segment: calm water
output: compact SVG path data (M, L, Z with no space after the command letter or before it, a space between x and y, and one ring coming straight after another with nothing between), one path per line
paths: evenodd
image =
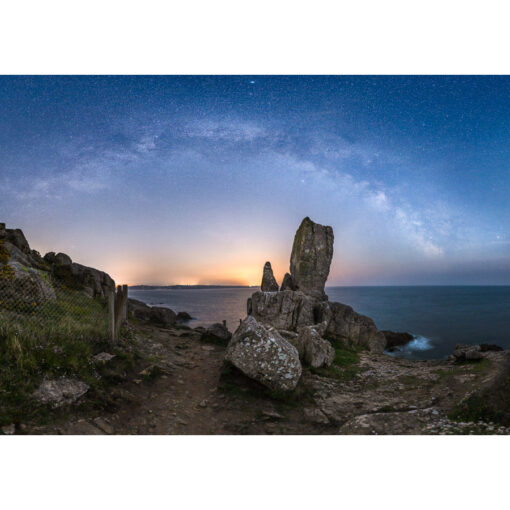
M426 359L442 358L452 353L455 343L494 343L510 349L510 286L490 287L473 286L445 287L426 287L330 287L326 289L330 300L349 304L358 312L373 318L378 328L411 332L417 338L400 355L411 358ZM191 322L190 326L207 325L225 319L232 331L246 314L246 300L256 289L220 289L180 290L156 290L130 291L130 296L150 304L167 306L176 311L187 311L197 319Z

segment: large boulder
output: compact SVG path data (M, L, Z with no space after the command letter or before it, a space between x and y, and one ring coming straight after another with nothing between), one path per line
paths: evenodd
M167 327L173 326L177 321L177 314L172 309L164 307L151 307L141 301L130 298L128 300L128 315L144 322L151 322L160 326Z
M279 289L279 287L274 276L270 262L269 261L265 263L263 270L263 274L261 286L261 291L266 292L277 292Z
M324 226L313 222L310 218L306 217L302 222L295 235L290 262L290 270L293 281L297 289L318 299L323 300L327 299L324 290L329 273L333 252L334 237L332 228L329 226Z
M49 252L44 256L44 260L45 260L51 264L54 264L64 266L71 266L72 264L72 259L67 255L63 253L60 253L56 254L53 252Z
M347 345L364 348L374 352L382 353L386 346L386 339L383 333L378 330L373 320L370 318L355 312L350 306L335 302L323 302L316 311L319 322L325 321L327 325L325 332L325 337L342 342Z
M176 318L178 323L185 323L190 321L194 319L193 318L189 313L184 311L181 311L177 313L177 317Z
M49 404L55 408L75 402L88 391L89 387L86 383L76 379L68 378L64 378L49 380L44 380L34 392L32 396L34 399L43 404Z
M216 323L205 329L201 336L201 340L208 342L212 342L226 345L230 341L232 337L232 333L227 329L226 323Z
M177 317L175 312L169 308L163 307L151 307L150 312L150 320L151 322L164 327L168 327L172 326L176 323Z
M254 293L250 300L248 313L263 324L272 326L277 329L295 331L300 326L311 325L315 323L314 314L314 308L318 302L315 299L299 291L288 291L279 292L265 292L259 291Z
M288 339L297 349L301 360L308 365L317 368L331 365L335 357L335 351L330 342L321 337L322 325L317 326L305 326L298 328L298 332L296 336Z
M405 345L412 341L415 338L410 333L404 332L395 332L387 330L382 330L381 333L385 336L386 342L386 347L389 351L393 351L398 347Z
M110 292L115 291L115 282L107 273L73 262L68 255L61 253L56 254L51 252L44 255L44 260L51 265L53 274L55 278L67 287L71 289L83 291L91 297L106 297Z
M225 359L249 377L259 382L272 390L281 391L290 391L295 388L301 376L302 370L297 349L280 335L274 328L268 328L258 323L254 317L248 316L239 326L235 332L227 348Z
M56 293L50 282L49 275L41 270L25 266L15 261L3 266L0 270L0 305L7 308L23 312L32 312L39 304L56 299Z
M128 298L128 315L142 321L148 322L150 319L151 311L151 307L141 301L132 298Z

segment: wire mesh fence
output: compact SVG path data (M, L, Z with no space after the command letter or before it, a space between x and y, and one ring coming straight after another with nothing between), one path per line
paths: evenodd
M72 336L74 340L108 340L110 334L109 327L109 313L107 299L98 297L94 298L81 291L68 288L49 273L37 269L5 264L0 265L0 333L43 339L59 338Z

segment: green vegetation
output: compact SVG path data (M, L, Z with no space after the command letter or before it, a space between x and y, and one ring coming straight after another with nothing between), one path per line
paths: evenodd
M10 253L4 245L4 241L0 239L0 265L5 265L9 262L10 258Z
M98 387L99 381L98 374L92 360L94 354L106 349L108 325L106 306L102 301L91 299L81 293L57 288L57 300L40 304L32 303L30 313L18 313L0 306L0 425L15 423L35 417L41 410L36 407L30 396L40 383L44 377L57 378L63 376L79 378L93 388Z
M510 426L510 366L505 370L492 382L490 386L479 390L463 400L452 409L449 414L449 418L457 421L472 422L479 421L492 422L507 426Z
M342 343L338 341L330 341L335 350L335 357L331 367L311 368L311 372L317 375L334 378L346 382L351 381L360 372L359 363L359 355L360 349L356 349L355 347L347 347Z

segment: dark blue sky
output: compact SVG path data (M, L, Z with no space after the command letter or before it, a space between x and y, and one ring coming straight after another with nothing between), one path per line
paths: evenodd
M36 249L66 251L77 261L101 267L127 283L258 283L264 261L270 259L280 278L287 269L294 231L304 215L334 227L337 242L329 284L510 284L510 77L132 77L0 77L0 184L3 191L0 206L0 218L10 226L23 228Z

